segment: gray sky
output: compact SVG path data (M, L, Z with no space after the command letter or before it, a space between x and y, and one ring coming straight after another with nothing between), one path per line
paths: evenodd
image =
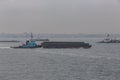
M47 33L120 33L120 1L118 0L0 0L0 32L14 33L19 32L17 33L26 32Z

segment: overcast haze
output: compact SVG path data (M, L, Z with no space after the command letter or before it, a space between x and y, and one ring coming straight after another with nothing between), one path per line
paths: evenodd
M19 32L19 33L24 32L44 33L87 33L120 33L120 4L119 0L0 0L0 32L10 33Z

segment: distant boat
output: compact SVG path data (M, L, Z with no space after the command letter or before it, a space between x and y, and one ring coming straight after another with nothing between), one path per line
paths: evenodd
M0 42L19 42L21 41L15 40L0 40Z
M120 40L115 39L117 38L111 39L109 34L107 34L107 37L103 40L96 43L120 43Z
M32 39L35 41L49 41L49 39Z

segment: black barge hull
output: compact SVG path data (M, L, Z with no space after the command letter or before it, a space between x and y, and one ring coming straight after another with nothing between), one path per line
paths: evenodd
M44 42L40 45L44 48L91 48L91 45L89 43L79 42Z

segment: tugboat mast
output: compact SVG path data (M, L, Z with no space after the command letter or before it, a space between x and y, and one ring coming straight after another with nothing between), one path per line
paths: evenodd
M107 34L106 40L110 40L110 36L111 35Z
M30 34L31 40L33 40L33 35L31 31L31 36Z

